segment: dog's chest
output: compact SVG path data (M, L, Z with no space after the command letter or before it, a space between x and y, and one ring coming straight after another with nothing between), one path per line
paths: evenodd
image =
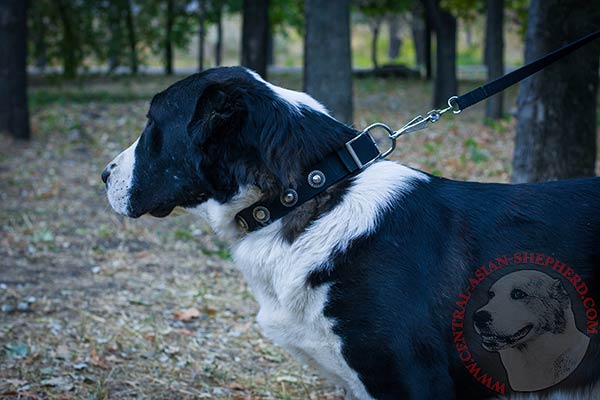
M324 311L329 291L329 286L310 287L306 280L311 269L315 267L310 254L276 240L265 234L262 238L259 234L251 240L239 243L234 249L233 254L236 264L245 276L260 306L257 321L263 332L267 337L296 357L317 368L329 378L358 395L359 399L371 399L355 371L349 367L342 354L342 341L333 331L334 322L325 316Z

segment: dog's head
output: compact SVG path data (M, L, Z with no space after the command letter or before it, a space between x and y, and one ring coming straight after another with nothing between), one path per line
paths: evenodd
M145 129L137 141L108 164L102 175L110 204L120 214L131 217L138 217L147 213L159 217L166 216L177 206L192 208L210 199L224 204L247 187L256 187L263 196L275 195L285 189L295 186L295 181L302 171L353 135L354 131L330 117L319 103L306 94L280 88L266 82L253 72L240 67L212 69L189 77L176 83L152 99Z
M565 313L571 306L570 300L567 292L559 279L555 279L544 273L533 270L523 270L506 275L493 284L488 291L489 302L474 313L474 324L476 332L481 336L483 347L489 351L497 351L510 347L517 347L545 333L557 334L563 332L566 324Z

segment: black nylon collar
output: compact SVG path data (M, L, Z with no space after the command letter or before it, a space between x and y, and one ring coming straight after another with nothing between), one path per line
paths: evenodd
M280 197L264 202L257 202L239 212L235 217L238 227L247 232L253 232L281 218L293 210L324 191L336 183L357 173L381 157L381 153L370 133L363 132L348 142L342 147L331 153L304 173L303 177L296 188L289 188L282 193Z

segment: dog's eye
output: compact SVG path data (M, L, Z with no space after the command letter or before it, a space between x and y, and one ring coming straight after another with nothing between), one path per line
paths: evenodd
M511 298L516 300L525 298L527 295L525 292L519 289L513 289L511 293Z
M491 299L494 297L495 297L495 293L493 291L489 291L488 294L488 298Z

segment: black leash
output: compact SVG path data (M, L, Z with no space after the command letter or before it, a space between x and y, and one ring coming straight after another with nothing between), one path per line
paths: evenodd
M405 134L424 129L431 123L437 122L445 112L451 111L456 114L473 105L500 92L550 65L588 43L600 37L600 29L543 57L503 76L460 96L452 96L448 101L448 107L444 109L435 109L428 112L425 117L419 115L397 131L380 122L370 126L350 141L305 172L304 178L297 187L284 190L280 197L262 202L258 202L240 211L235 217L238 225L245 232L255 231L276 221L336 183L360 172L374 162L391 154L395 148L397 138ZM381 129L386 132L391 143L388 149L382 153L371 135L371 130Z
M491 96L500 92L539 71L547 67L558 60L564 57L588 43L600 37L600 30L598 30L546 55L539 59L517 69L503 76L473 90L454 99L454 101L458 107L459 112Z

